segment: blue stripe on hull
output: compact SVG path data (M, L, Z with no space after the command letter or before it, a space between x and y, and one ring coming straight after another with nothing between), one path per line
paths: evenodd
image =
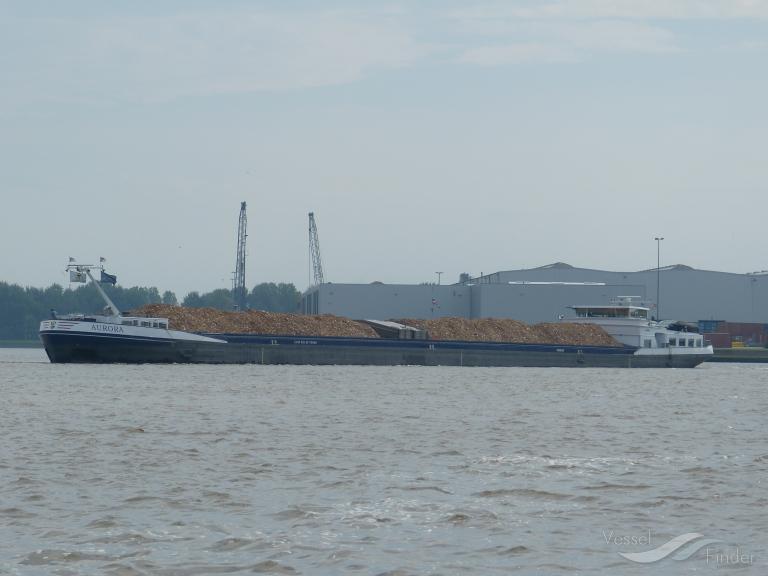
M580 351L587 353L612 354L628 355L633 354L636 348L620 346L616 347L600 346L585 346L542 344L508 343L468 341L426 340L405 340L365 338L319 337L286 336L235 334L200 333L205 336L225 340L230 343L261 345L271 345L274 341L278 345L307 346L316 345L335 346L339 347L348 346L367 348L392 348L425 349L472 350L549 352L560 351L567 353L576 353Z

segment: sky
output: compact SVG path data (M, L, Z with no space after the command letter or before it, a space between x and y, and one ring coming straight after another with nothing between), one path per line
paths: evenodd
M646 269L657 266L657 237L662 236L661 263L735 272L768 269L765 228L768 211L768 0L620 0L343 2L202 0L0 1L0 280L33 286L67 283L64 268L70 256L85 264L103 258L122 286L155 286L178 294L232 287L240 201L248 202L247 283L292 282L302 291L309 282L307 212L315 211L326 281L408 283L457 281L460 274L534 267L560 261L583 267L616 270Z

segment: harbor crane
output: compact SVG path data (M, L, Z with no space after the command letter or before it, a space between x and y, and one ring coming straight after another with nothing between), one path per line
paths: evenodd
M245 280L246 242L247 235L246 228L247 224L246 207L246 203L244 200L241 205L238 228L238 232L236 265L233 280L232 294L236 307L241 310L245 310L247 306L247 292Z
M309 245L310 257L313 273L314 285L324 284L324 279L323 268L318 237L317 226L315 221L314 212L308 213L309 219Z

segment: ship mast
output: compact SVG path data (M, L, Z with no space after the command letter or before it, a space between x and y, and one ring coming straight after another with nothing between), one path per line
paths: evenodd
M99 282L95 280L90 271L95 270L104 271L104 265L96 265L69 263L66 268L66 272L70 272L70 279L72 279L74 274L78 282L85 282L84 276L87 276L95 286L98 292L107 305L106 308L110 311L110 315L117 317L122 315L117 307L102 288Z

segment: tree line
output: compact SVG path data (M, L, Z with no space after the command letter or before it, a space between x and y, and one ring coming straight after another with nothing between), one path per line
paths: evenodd
M100 313L106 305L93 284L81 285L76 288L65 288L57 283L45 288L25 287L0 281L0 340L36 340L40 321L50 317L53 309L57 314L80 313ZM257 285L247 295L247 306L251 309L279 312L297 312L301 295L292 283L262 283ZM161 303L179 305L176 295L170 291L161 292L155 287L135 287L125 288L120 286L102 285L104 290L119 309L124 313L147 304ZM234 310L234 300L230 289L217 289L207 293L189 292L180 304L187 307L209 307L224 310Z

